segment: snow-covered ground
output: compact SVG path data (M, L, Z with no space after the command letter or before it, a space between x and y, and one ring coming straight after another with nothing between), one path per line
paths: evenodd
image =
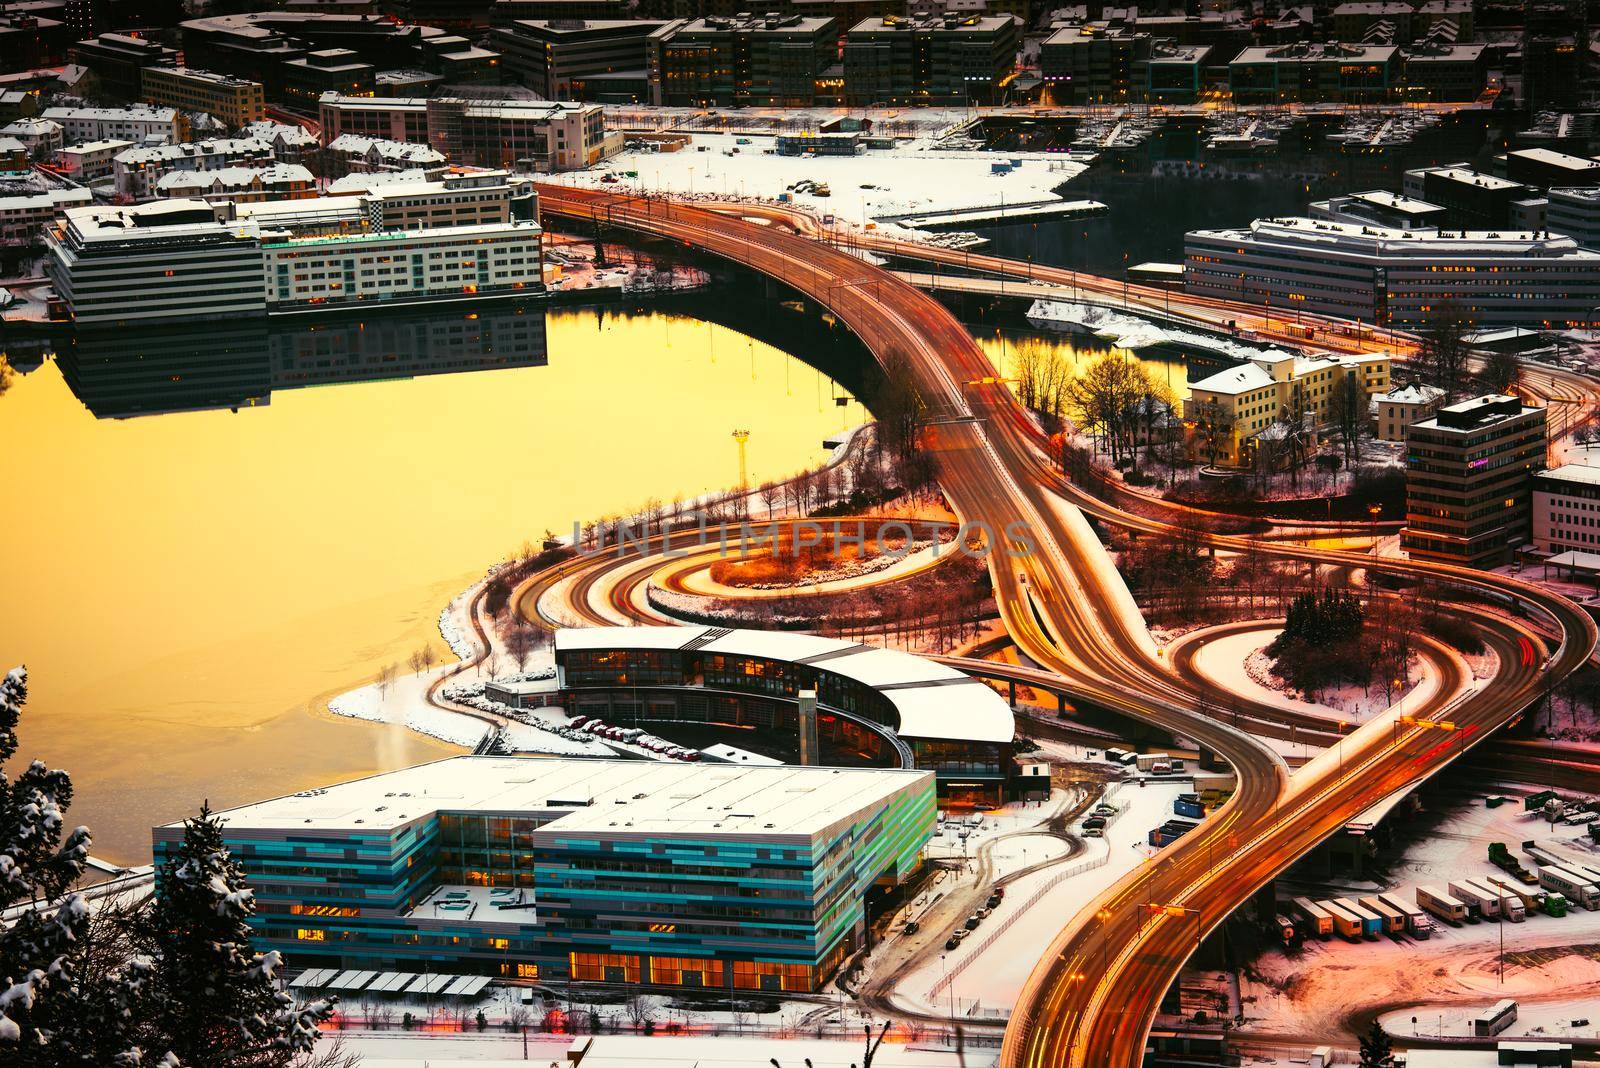
M831 196L818 196L813 192L793 192L793 203L858 225L885 216L1055 199L1055 189L1086 168L1059 155L938 151L926 140L911 141L892 149L869 150L857 156L820 156L809 158L775 155L772 137L741 138L730 134L696 133L690 146L675 152L628 150L594 169L551 176L551 180L614 189L774 200L801 179L828 185ZM1017 159L1022 163L1003 175L991 174L992 164ZM605 174L620 178L616 183L602 183ZM622 176L636 170L638 178Z
M863 1042L739 1037L669 1036L597 1036L592 1039L530 1035L526 1041L519 1036L486 1034L434 1035L377 1034L343 1035L344 1049L360 1054L364 1068L427 1068L469 1063L477 1068L526 1068L530 1065L564 1065L574 1043L588 1043L582 1062L586 1068L747 1068L754 1065L812 1065L816 1068L844 1068L862 1063ZM873 1058L873 1064L893 1068L987 1068L997 1062L998 1050L973 1048L960 1053L897 1041L884 1043Z
M1100 839L1086 839L1084 852L1070 861L1025 876L1006 885L1006 897L978 930L957 950L931 960L906 975L899 985L899 1001L926 1011L947 1011L952 999L968 1014L1010 1009L1041 954L1068 919L1112 883L1148 859L1155 851L1146 843L1149 830L1170 818L1173 798L1191 787L1187 782L1153 783L1140 788L1129 782L1107 796L1110 803L1124 807ZM1040 861L1050 850L1041 837L1031 836L1007 840L1008 855L1021 860L1017 868ZM1004 932L986 945L989 932L1009 923ZM959 972L952 981L940 981L952 967ZM1074 872L1061 880L1062 871Z
M1487 921L1454 928L1440 925L1426 942L1406 937L1353 944L1340 940L1312 941L1296 954L1271 950L1258 959L1242 980L1249 1027L1265 1032L1348 1042L1349 1021L1363 1013L1382 1012L1396 1034L1410 1034L1413 1014L1422 1033L1452 1033L1452 1027L1506 996L1522 1001L1525 1020L1507 1034L1599 1035L1600 973L1600 913L1575 908L1561 919L1532 913L1520 924ZM1525 812L1519 799L1492 810L1477 796L1451 803L1439 816L1420 816L1415 842L1406 848L1384 882L1345 882L1316 891L1298 886L1315 898L1393 892L1411 901L1417 884L1443 886L1453 879L1501 874L1487 860L1487 844L1501 840L1519 855L1521 842L1532 839L1562 855L1600 862L1600 850L1575 827L1552 826ZM1590 1017L1588 1029L1571 1027L1572 1019ZM1499 954L1503 937L1506 956L1502 980ZM1519 856L1532 869L1531 858Z
M1117 311L1094 304L1039 299L1032 304L1026 314L1031 323L1044 329L1079 330L1108 341L1116 347L1135 350L1165 343L1203 349L1242 361L1265 355L1286 355L1281 349L1252 345L1201 331L1160 324L1146 318Z

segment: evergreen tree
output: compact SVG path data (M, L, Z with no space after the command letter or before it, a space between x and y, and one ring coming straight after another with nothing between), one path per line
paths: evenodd
M1378 1022L1374 1021L1370 1032L1360 1039L1360 1068L1394 1068L1396 1062L1393 1055L1390 1038Z
M222 823L205 806L198 817L186 820L183 842L159 872L158 897L142 925L155 966L146 1019L154 1040L145 1049L168 1049L181 1064L195 1068L270 1068L287 1064L311 1050L318 1037L318 1024L332 1015L333 1001L321 1000L300 1007L280 988L276 977L284 962L279 952L252 953L249 920L255 910L252 891L246 886L244 873L224 844Z
M20 1058L14 1049L0 1056L5 1063L21 1063L52 1042L49 1001L70 996L76 986L72 958L88 925L88 907L81 895L67 893L80 877L89 854L90 836L81 826L63 836L63 812L71 805L72 791L69 775L35 760L13 783L3 769L19 747L17 728L27 695L27 671L19 666L0 679L0 908L31 904L41 906L23 913L14 925L0 930L0 1049L21 1046Z

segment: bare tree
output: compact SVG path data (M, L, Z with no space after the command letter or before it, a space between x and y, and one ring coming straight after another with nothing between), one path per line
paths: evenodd
M1216 398L1208 398L1190 406L1188 413L1190 419L1194 422L1199 443L1208 463L1215 464L1221 455L1227 452L1234 432L1235 422L1232 412Z
M1365 390L1355 374L1345 374L1335 383L1330 409L1331 420L1339 434L1347 462L1359 461L1360 456L1360 444L1363 434L1370 429L1369 404Z
M388 690L395 680L397 673L397 665L391 663L380 668L375 677L375 683L380 693L380 700L386 697Z
M414 650L409 656L407 662L414 675L420 674L423 668L423 655L421 650Z
M1426 379L1445 391L1445 402L1449 403L1457 399L1466 386L1469 349L1466 338L1475 325L1475 315L1453 298L1447 298L1432 307L1419 331L1421 341L1417 359L1418 365Z
M1501 394L1513 394L1520 384L1521 366L1516 356L1510 352L1492 351L1486 357L1482 368L1477 376L1480 387L1487 392Z
M437 655L432 645L428 644L423 646L419 651L420 658L423 669L431 669L437 659Z

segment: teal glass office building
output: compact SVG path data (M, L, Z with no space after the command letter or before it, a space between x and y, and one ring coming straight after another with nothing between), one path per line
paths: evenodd
M333 967L740 990L810 992L819 988L847 955L862 945L870 897L903 883L918 867L936 820L935 777L928 771L462 756L222 812L228 846L247 871L259 907L254 922L257 949L282 949L295 967ZM157 869L182 840L181 823L153 831Z

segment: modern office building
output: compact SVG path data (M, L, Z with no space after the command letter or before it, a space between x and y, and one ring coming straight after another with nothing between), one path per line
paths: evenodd
M217 118L230 129L236 129L265 118L264 92L261 83L198 69L154 67L145 70L142 79L141 100L159 106L169 106L184 111L204 112Z
M1389 388L1391 359L1384 353L1329 357L1306 357L1278 351L1262 352L1237 367L1219 372L1192 384L1185 406L1186 421L1197 422L1201 413L1213 406L1220 412L1228 432L1212 443L1215 454L1204 457L1211 463L1249 466L1255 454L1257 437L1284 419L1305 421L1313 429L1332 419L1337 385L1342 378L1353 375L1361 386L1364 399L1381 393Z
M629 19L636 14L636 5L630 0L494 0L490 13L490 23L493 28L507 27L521 21L549 22L556 21L613 21Z
M568 18L547 21L519 20L497 28L490 35L495 49L503 54L506 77L526 86L545 99L594 101L604 103L647 103L651 98L649 62L651 36L681 24L662 20L624 19L580 19Z
M1374 433L1379 440L1405 442L1409 427L1432 417L1443 404L1444 392L1439 387L1413 382L1390 389L1374 397Z
M1526 148L1509 151L1497 161L1504 169L1506 177L1534 189L1543 190L1555 186L1600 186L1600 161L1547 148Z
M809 993L819 990L845 957L863 946L872 899L913 875L935 825L934 777L926 772L822 767L744 767L657 762L463 756L224 811L224 841L249 878L258 908L252 921L255 948L283 950L298 965L370 970L412 977L448 973L641 987ZM181 823L152 832L157 871L183 840Z
M135 104L121 108L81 107L50 107L41 112L40 119L56 122L62 129L65 142L70 143L95 140L120 139L138 143L176 143L184 140L189 126L181 113L173 107L156 107L144 104Z
M1523 59L1522 96L1518 103L1530 108L1571 108L1577 105L1581 94L1583 55L1586 51L1573 36L1549 34L1524 33L1522 45Z
M843 53L845 102L854 107L874 104L952 106L990 105L1002 102L1005 89L1016 76L1016 61L1021 39L1019 22L1009 14L995 15L954 13L922 18L889 17L863 20L846 32Z
M824 763L911 767L937 772L940 796L953 805L1001 802L1010 767L1014 722L1009 705L994 690L970 676L910 654L816 635L689 626L588 628L557 631L555 649L562 703L572 714L595 714L617 723L677 723L693 728L734 732L742 748L765 747L766 754L793 760L796 743L798 691L816 689L819 702L819 733Z
M65 59L71 39L69 27L63 22L25 10L0 12L0 71L18 71L58 65ZM23 9L27 5L14 5Z
M1410 427L1406 436L1407 521L1401 539L1402 548L1412 557L1487 568L1507 562L1515 548L1529 541L1532 475L1544 467L1546 452L1546 411L1526 406L1515 396L1488 395L1440 408L1434 416Z
M1115 28L1089 24L1062 26L1041 42L1039 56L1040 74L1049 89L1050 102L1063 105L1136 100L1138 87L1135 72L1137 66L1147 61L1151 47L1150 36L1119 27Z
M1592 187L1552 188L1547 193L1546 225L1550 231L1568 236L1587 248L1600 249L1600 188Z
M1422 326L1439 305L1452 299L1482 326L1515 325L1544 328L1587 326L1600 299L1600 254L1580 247L1570 236L1504 231L1407 230L1304 218L1259 219L1248 228L1192 231L1185 238L1185 288L1192 294L1218 297L1281 309L1288 316L1299 310L1378 324Z
M832 18L746 14L735 17L711 16L686 22L651 36L649 64L659 77L658 103L671 106L809 106L838 100L840 75L835 70L838 31Z
M1442 226L1448 213L1444 207L1385 190L1370 190L1311 202L1308 206L1310 217L1342 222L1367 223L1389 228L1414 229Z
M84 66L95 75L103 89L115 97L126 99L141 99L143 74L146 69L159 66L172 66L178 61L179 52L156 41L135 35L116 33L102 33L97 37L76 42L70 49L71 62Z
M1403 50L1405 79L1403 92L1406 101L1428 100L1465 102L1475 100L1482 95L1488 79L1489 55L1487 46L1482 43L1447 43L1434 37L1412 43Z
M523 295L542 288L540 233L531 204L523 204L512 219L503 216L512 203L509 191L502 192L500 207L474 210L474 217L493 221L436 226L433 211L460 213L480 192L441 182L386 185L360 195L247 203L167 200L131 207L92 207L67 210L62 221L46 231L47 271L66 316L85 326L228 318ZM495 180L504 188L504 175L488 179L473 175L461 181Z
M622 149L622 135L605 129L603 108L598 104L504 99L434 97L425 99L353 97L328 92L318 102L324 144L347 133L431 145L453 163L543 173L579 169L596 164Z
M1600 555L1600 468L1578 463L1570 463L1538 472L1533 476L1531 499L1532 544L1540 551L1555 554L1573 550Z
M1230 91L1236 104L1312 103L1324 102L1373 103L1389 99L1403 69L1399 48L1392 45L1296 42L1282 45L1249 47L1241 50L1228 66Z
M1520 182L1478 172L1464 162L1449 165L1408 170L1403 175L1403 192L1407 196L1441 206L1447 210L1449 225L1462 228L1497 228L1510 226L1515 204L1536 195L1537 190Z

